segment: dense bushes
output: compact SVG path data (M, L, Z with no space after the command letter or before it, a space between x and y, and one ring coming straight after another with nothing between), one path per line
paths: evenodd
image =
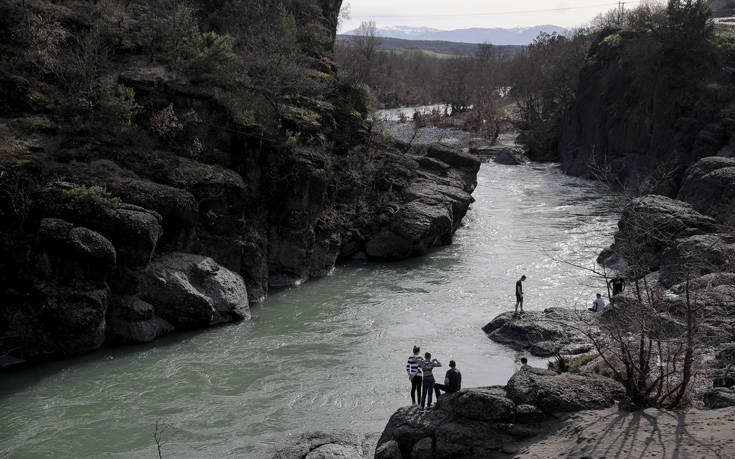
M52 109L61 123L70 126L70 132L115 132L131 126L142 107L150 115L166 106L141 107L132 89L119 86L114 75L131 67L160 67L199 86L204 94L212 94L230 113L235 122L248 125L256 123L275 137L284 134L280 120L285 105L293 104L294 96L302 98L323 98L335 81L322 77L310 77L312 71L334 71L321 58L330 55L334 31L328 17L337 13L322 11L322 5L333 6L337 4L312 0L269 0L258 2L239 0L216 2L205 0L176 0L115 2L107 0L97 2L28 0L9 2L1 7L0 25L5 27L0 67L11 74L30 79L32 86L44 86L44 92L54 103Z
M513 61L511 69L512 95L520 109L522 135L520 140L525 146L531 159L552 160L556 158L561 132L561 123L565 112L574 100L579 76L591 40L588 31L581 30L569 37L553 34L542 34L522 53Z

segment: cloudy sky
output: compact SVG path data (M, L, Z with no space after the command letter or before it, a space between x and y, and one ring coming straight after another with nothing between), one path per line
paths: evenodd
M585 24L598 14L617 7L617 0L520 0L514 1L498 0L343 0L345 5L349 4L350 18L343 23L342 31L350 30L359 26L362 21L374 19L378 27L403 25L410 26L423 26L446 30L476 27L517 27L550 24L566 27L573 27ZM640 0L625 1L625 7L636 7Z

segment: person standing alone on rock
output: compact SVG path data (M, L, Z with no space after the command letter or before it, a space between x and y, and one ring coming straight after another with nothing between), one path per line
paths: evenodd
M440 396L440 390L443 390L447 393L453 393L458 392L461 388L461 373L456 367L456 363L453 359L449 363L450 369L446 373L444 381L444 384L435 383L434 386L437 402Z
M421 361L420 350L419 346L415 345L413 348L413 354L409 356L406 367L411 385L411 392L412 404L416 404L417 400L421 402L422 374L419 368L419 362Z
M426 352L423 359L419 360L419 368L421 371L423 376L422 385L422 392L420 405L422 410L425 408L430 409L432 404L433 388L435 381L433 376L432 369L436 367L441 367L441 363L436 359L432 359L430 353ZM428 393L428 405L426 404L427 400L427 391Z
M522 282L526 280L527 276L523 275L516 283L515 292L516 297L515 314L518 314L519 305L520 307L520 313L523 313L523 289Z

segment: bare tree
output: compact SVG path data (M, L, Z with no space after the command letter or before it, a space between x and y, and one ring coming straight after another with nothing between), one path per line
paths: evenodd
M173 427L172 423L165 419L158 419L155 424L153 437L155 442L159 459L163 459L163 448L165 445L171 438L170 432Z
M366 62L372 62L380 45L380 39L377 34L377 29L375 21L371 20L369 21L363 21L357 30L357 34L352 39L353 42Z

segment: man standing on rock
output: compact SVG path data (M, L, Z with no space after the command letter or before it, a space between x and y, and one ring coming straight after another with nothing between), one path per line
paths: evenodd
M411 385L411 392L412 404L416 404L418 399L420 403L422 384L422 374L419 365L420 360L421 362L420 349L416 344L413 348L413 354L409 356L406 367Z
M453 393L458 392L461 388L461 373L456 367L456 363L453 359L449 363L450 368L445 375L444 384L440 384L436 383L434 387L437 400L439 399L441 389L447 393Z
M516 283L515 291L516 297L515 314L518 314L518 310L520 305L520 313L523 313L523 289L522 282L526 280L527 276L523 275Z
M612 286L612 295L613 297L623 292L626 285L625 280L621 276L619 272L617 272L615 277L608 282L608 287Z

